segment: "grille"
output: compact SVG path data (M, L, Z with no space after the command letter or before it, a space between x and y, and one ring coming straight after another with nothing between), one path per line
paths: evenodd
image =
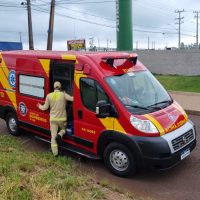
M184 146L185 146L193 140L194 138L193 130L191 130L178 137L172 140L172 144L174 151L178 151L180 149Z

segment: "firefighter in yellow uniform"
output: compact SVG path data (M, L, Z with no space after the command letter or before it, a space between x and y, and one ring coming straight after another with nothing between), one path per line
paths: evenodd
M46 96L45 103L46 104L42 105L39 103L38 102L37 106L39 109L44 111L50 108L50 120L51 140L51 146L52 152L54 156L58 156L58 144L62 139L62 138L65 133L66 124L67 120L67 116L66 109L67 101L73 101L73 96L71 96L68 94L61 91L61 83L57 81L54 84L54 92L50 93ZM60 130L58 134L58 129L60 129Z

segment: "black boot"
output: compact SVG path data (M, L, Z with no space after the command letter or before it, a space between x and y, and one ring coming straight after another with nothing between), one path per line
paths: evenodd
M60 146L62 145L62 137L58 134L56 137L56 141L59 147Z

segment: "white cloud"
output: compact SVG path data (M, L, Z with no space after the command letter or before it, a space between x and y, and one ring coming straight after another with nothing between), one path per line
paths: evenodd
M164 2L157 0L133 0L133 25L134 32L133 37L135 48L137 40L139 48L147 48L148 44L148 36L150 39L150 48L153 42L155 42L157 48L163 48L166 46L177 46L178 42L178 34L175 28L179 28L175 23L175 18L179 17L174 11L177 9L185 9L186 12L182 13L184 23L181 25L182 35L182 41L186 44L195 43L196 27L193 10L199 10L199 1L195 0L169 0ZM87 46L89 46L89 38L93 37L95 46L107 47L107 42L110 47L116 47L116 32L115 28L110 28L84 22L79 20L86 20L95 23L113 27L115 26L115 2L77 4L57 4L62 0L57 0L54 31L54 40L53 49L66 50L66 44L67 40L85 38L87 42ZM25 0L2 0L0 3L0 41L20 41L20 31L24 48L28 49L28 31L27 12L25 7L21 6L21 2ZM34 0L32 3L32 14L35 49L46 49L47 34L49 19L49 14L41 12L41 8L45 12L50 10L50 0ZM18 7L5 7L5 4L13 5ZM100 0L83 0L86 2L92 2ZM43 6L44 2L48 2L47 6ZM77 20L68 18L66 16L78 19ZM64 0L62 2L66 3L68 1ZM102 18L94 17L96 16L100 16ZM35 9L40 10L40 12L35 10ZM57 15L58 13L63 16ZM87 13L92 15L85 14Z

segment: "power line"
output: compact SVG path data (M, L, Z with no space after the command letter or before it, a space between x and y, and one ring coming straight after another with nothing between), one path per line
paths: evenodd
M87 20L80 18L68 15L63 14L56 12L55 11L55 15L62 17L68 18L80 21L91 24L96 25L97 25L109 28L116 28L116 26L114 25L108 25L96 22L89 20ZM170 30L169 31L171 30L167 29L163 31L154 31L138 29L133 29L133 31L144 33L150 33L166 35L173 34L178 34L175 32L166 32L166 30ZM38 12L49 13L49 11L45 9L41 8L37 8L35 7L31 9L34 10ZM181 34L183 35L191 37L193 37L193 35L185 34ZM161 28L159 27L151 27L154 28Z
M72 11L73 12L79 13L87 15L94 17L101 18L99 19L104 19L110 21L114 21L115 23L115 19L108 18L101 16L93 14L86 12L80 11L78 10L65 7L58 4L59 5L56 5L57 8L61 8ZM45 1L41 0L39 1L45 3L47 3ZM48 4L43 4L43 6L46 6ZM37 6L35 3L34 6Z
M96 17L100 19L104 19L109 21L113 23L114 24L109 25L106 23L102 23L102 21L94 21L94 18L89 19L86 17L77 17L69 14L63 14L59 12L56 12L55 15L83 22L94 25L102 26L103 27L112 28L112 29L116 28L115 23L114 25L115 20L113 19L106 18L88 13L71 9L72 8L69 9L61 5L64 4L83 3L83 1L77 1L73 0L73 2L71 1L56 1L59 3L55 5L61 8L69 10L83 14L93 16L91 17ZM165 28L150 26L144 26L136 24L133 25L136 26L141 27L148 28L146 29L148 30L142 29L135 29L132 31L143 33L150 33L155 34L168 35L177 34L177 32L174 32L169 29ZM32 10L38 12L48 13L49 15L49 8L48 10L46 6L50 6L49 2L41 1L39 1L44 3L42 4L32 4ZM193 37L192 35L182 33L182 35ZM10 5L18 8L20 8L18 5L14 4ZM3 4L3 6L8 6L8 4L5 5L5 4L0 1L0 5ZM158 29L158 31L155 30L155 32L153 29ZM188 32L190 31L186 31L184 32ZM84 0L87 1L88 3L88 0ZM152 30L149 30L147 29L151 29Z
M73 1L71 2L61 1L57 1L56 5L57 4L96 4L109 3L113 3L117 1L111 0L106 0L108 1L104 0L106 1L83 1L77 2Z
M58 16L59 16L72 19L84 22L91 24L102 26L110 28L115 28L115 26L108 25L97 22L92 21L76 17L75 17L68 15L63 14L56 12L54 13ZM38 8L40 9L34 8L32 8L33 10L41 12L48 13L48 11L44 9Z
M108 27L113 28L115 28L115 26L111 25L107 25L100 23L93 23L93 21L91 20L81 20L81 18L75 17L68 15L57 13L56 14L56 15L65 17L80 21L86 22L92 24ZM57 5L57 7L59 7L76 12L92 16L99 18L108 20L109 21L115 22L115 20L113 19L106 18L99 16L90 14L90 13L78 11L73 9L69 9L63 6ZM162 30L157 32L156 33L161 33L165 32L169 30L170 31L169 29L165 28L150 26L144 26L136 24L132 24L135 26L147 28L154 28ZM38 4L32 4L32 9L36 11L40 11L42 12L49 13L49 10L40 8L41 4L37 5ZM50 3L43 0L38 0L44 4L41 5L46 6ZM143 32L155 33L155 32L156 31L148 31L144 30ZM71 3L71 1L65 1L65 3ZM64 1L57 1L58 3ZM187 32L192 32L190 31L184 31ZM79 1L78 3L80 3L80 0ZM75 3L77 3L76 1ZM138 31L140 31L139 29ZM74 3L74 0L73 1Z
M166 15L167 12L168 14L171 13L172 14L173 13L171 9L170 10L168 9L163 9L163 7L160 7L152 5L145 4L141 2L135 1L135 3L142 7L147 8L149 9L150 7L157 10L161 13Z
M60 0L62 1L57 1L56 0L55 5L62 4L95 4L110 3L114 3L115 1L114 0L110 0L98 1L86 1L88 0L84 1L73 1L75 0L71 1L64 1ZM39 6L43 5L46 5L50 3L48 2L40 1L45 3L46 4L42 4Z
M160 9L163 9L163 7L169 11L171 12L175 10L175 7L171 6L167 3L168 4L158 1L160 2L153 0L146 0L146 1L155 5ZM168 6L169 9L167 9Z

